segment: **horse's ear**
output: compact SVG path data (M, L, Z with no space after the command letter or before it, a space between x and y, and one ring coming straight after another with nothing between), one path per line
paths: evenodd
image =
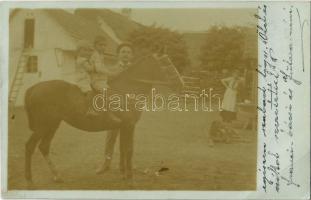
M166 64L167 65L171 63L167 63L168 57L168 55L166 54L162 54L154 53L153 56L157 61L158 63L159 61L160 65L165 65Z
M155 44L151 46L150 49L152 53L157 53L158 54L161 49L160 45L159 44Z
M162 55L166 55L167 53L167 45L162 45L164 46L157 45L157 47L156 51L153 51L160 56Z
M160 54L167 55L167 45L165 45L161 48L160 53Z

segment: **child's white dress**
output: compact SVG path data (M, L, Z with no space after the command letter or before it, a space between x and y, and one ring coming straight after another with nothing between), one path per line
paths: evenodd
M91 78L89 72L90 71L92 67L88 61L88 59L84 57L80 57L80 55L76 60L76 81L78 86L81 90L84 93L92 90L91 85Z

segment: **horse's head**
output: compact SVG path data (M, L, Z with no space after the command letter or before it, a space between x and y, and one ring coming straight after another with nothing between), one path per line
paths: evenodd
M175 89L180 88L184 86L184 83L179 73L170 59L167 54L153 54L148 56L147 56L140 59L136 62L134 67L137 68L133 70L138 74L134 75L134 76L136 80L141 82L153 84L159 84L166 85L171 88Z
M179 73L174 66L167 55L151 54L153 55L144 56L138 59L130 66L117 77L108 83L110 87L116 89L120 91L137 93L142 92L146 92L155 84L167 85L169 87L173 89L177 89L182 88L184 84Z

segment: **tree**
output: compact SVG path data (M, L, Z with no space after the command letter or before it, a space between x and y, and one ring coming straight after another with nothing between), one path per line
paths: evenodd
M130 33L128 41L132 43L136 54L140 56L152 53L157 53L165 48L165 53L168 55L179 72L182 72L184 68L186 68L190 63L187 50L186 43L182 39L182 35L177 32L165 28L157 27L154 25L152 26L139 28L134 31Z
M244 55L245 31L240 27L225 27L215 26L208 30L205 43L202 45L200 58L203 68L208 70L212 70L231 69L244 66L243 60Z

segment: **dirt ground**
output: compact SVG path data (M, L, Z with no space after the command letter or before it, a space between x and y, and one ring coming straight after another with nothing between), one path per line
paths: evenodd
M117 145L111 170L104 175L98 175L94 172L103 160L104 154L105 132L89 133L74 128L64 123L59 128L52 143L51 156L64 179L64 183L54 183L48 167L39 151L35 151L33 158L33 177L36 189L43 190L71 190L75 189L96 190L121 190L125 189L142 190L256 190L256 163L257 135L255 131L236 129L240 139L233 141L228 144L220 143L210 147L207 141L207 131L212 121L218 118L219 112L164 112L145 112L137 125L135 135L135 146L133 162L134 168L134 177L131 182L122 180L118 167L119 153ZM24 155L25 143L31 135L24 110L20 108L15 111L16 116L14 120L10 120L8 164L8 183L9 189L28 189L24 176ZM164 167L169 169L157 176L154 172Z

